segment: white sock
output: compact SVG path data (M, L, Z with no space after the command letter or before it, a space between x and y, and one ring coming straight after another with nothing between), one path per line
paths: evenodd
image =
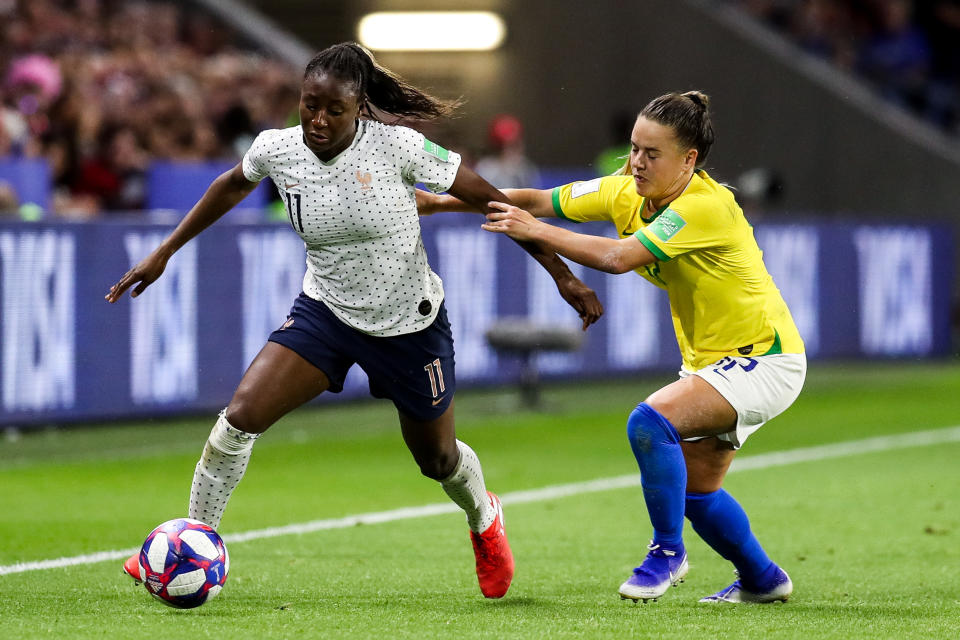
M242 478L248 463L254 442L261 434L248 433L232 427L225 417L225 411L221 411L207 441L200 459L196 466L190 496L189 517L202 521L217 529L230 495Z
M457 444L460 454L459 460L452 474L441 481L442 487L451 499L465 511L468 524L471 530L477 533L482 533L492 524L496 517L496 511L490 503L485 486L480 462L474 451L466 444L457 439Z

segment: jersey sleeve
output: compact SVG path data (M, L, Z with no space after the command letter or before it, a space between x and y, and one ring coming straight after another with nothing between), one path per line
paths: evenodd
M452 186L461 163L461 157L458 153L450 151L431 141L418 131L404 127L397 127L397 135L402 153L401 173L406 181L411 184L419 182L435 193L446 191Z
M661 261L666 261L690 251L719 246L728 241L732 230L733 218L721 207L717 206L708 198L691 198L684 202L675 201L674 205L664 210L650 223L635 233L639 241Z
M629 177L609 176L569 184L557 187L551 192L554 211L558 217L575 222L600 221L613 220L621 207L617 204L625 185L629 186L632 181Z
M248 150L243 157L242 162L242 168L245 178L251 182L259 182L269 175L269 170L266 151L268 150L268 144L267 139L270 135L270 131L263 131L256 137Z

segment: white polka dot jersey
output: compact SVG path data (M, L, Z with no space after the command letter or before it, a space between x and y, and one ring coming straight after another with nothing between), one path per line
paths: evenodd
M253 183L270 176L285 203L290 224L306 243L307 257L303 288L306 295L327 305L340 320L356 329L375 336L397 336L422 330L433 322L444 296L441 279L429 267L422 239L413 186L418 181L434 192L446 191L452 185L460 165L460 156L431 142L414 129L365 120L358 122L354 143L330 162L323 162L305 145L301 126L261 132L241 161L244 176Z

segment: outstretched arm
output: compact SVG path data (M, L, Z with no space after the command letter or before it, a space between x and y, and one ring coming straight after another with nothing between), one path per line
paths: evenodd
M162 274L169 259L177 250L221 217L253 191L257 184L247 180L243 173L241 164L237 164L234 168L220 175L214 180L200 199L162 243L145 258L127 272L117 283L112 286L105 298L110 303L116 302L130 286L136 285L130 297L136 297Z
M518 241L531 241L585 266L609 273L623 273L657 261L656 257L640 242L634 237L618 239L576 233L538 220L522 209L502 202L490 202L493 211L487 215L487 222L481 227L489 231L503 233Z
M518 244L540 263L553 278L560 294L578 313L583 323L582 327L583 331L603 314L603 308L594 291L588 287L571 272L568 267L554 252L545 250L535 242L517 240ZM487 213L494 211L490 206L490 201L502 201L506 196L470 169L461 165L454 182L448 191L453 197L470 208L459 209ZM509 191L539 192L531 189Z
M552 190L529 189L523 188L511 188L500 190L514 205L527 211L536 217L556 217L552 199ZM452 195L446 194L437 194L417 189L416 194L417 209L420 215L430 215L441 212L487 212Z

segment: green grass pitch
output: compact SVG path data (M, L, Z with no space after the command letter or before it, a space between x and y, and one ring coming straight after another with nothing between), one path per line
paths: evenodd
M931 443L868 451L843 449L833 457L732 471L725 486L743 503L764 546L795 580L795 595L784 605L701 606L696 600L732 582L732 569L686 528L691 567L687 581L653 604L621 602L616 588L643 556L651 532L639 488L631 487L505 504L506 526L518 565L513 587L502 601L485 600L479 593L463 516L451 513L230 543L231 574L221 596L195 611L167 609L121 574L119 560L11 573L14 564L132 548L160 521L184 515L193 468L214 417L29 432L0 440L0 638L634 638L960 638L960 438L948 437L960 423L960 366L956 362L927 364L900 362L847 365L814 363L804 393L789 411L750 439L738 459L881 436L935 430ZM285 418L257 444L247 476L235 492L220 529L226 535L274 526L448 502L438 484L420 476L400 437L391 405L381 401L303 409ZM458 395L458 435L480 454L489 488L503 495L637 473L624 433L628 411L669 377L546 387L543 411L519 410L512 390L463 392Z

